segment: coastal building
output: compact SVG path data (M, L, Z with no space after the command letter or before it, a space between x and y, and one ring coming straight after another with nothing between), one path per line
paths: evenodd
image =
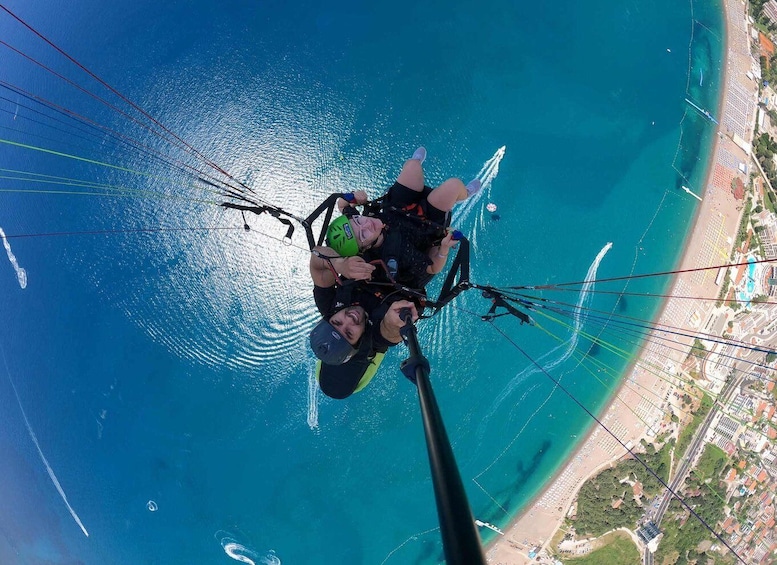
M729 408L730 408L729 413L735 416L740 417L746 416L750 410L752 405L752 400L748 397L740 393L736 395Z
M752 557L755 563L760 563L769 555L770 551L769 545L762 541L753 551Z
M773 225L767 224L765 227L765 231L763 235L763 247L766 259L773 259L777 258L777 228Z
M648 521L646 524L637 530L637 536L646 544L660 535L660 531L657 525L652 521Z
M717 435L730 441L734 441L737 434L740 428L740 424L727 416L723 416L715 429Z
M767 290L769 297L773 297L777 296L777 266L768 266L766 270L766 275L767 279L765 282L765 287Z
M777 448L773 445L770 451L766 453L761 455L761 460L767 470L772 477L777 477Z
M716 343L707 357L704 369L704 375L708 381L704 384L705 390L716 396L722 389L728 376L732 371L736 359L734 346L727 343Z
M771 0L763 5L763 12L764 16L777 25L777 3L775 0Z
M761 98L761 103L768 109L777 109L777 101L775 98L775 93L770 84L762 89Z

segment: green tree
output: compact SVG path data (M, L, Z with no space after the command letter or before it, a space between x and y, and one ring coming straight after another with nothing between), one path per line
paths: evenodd
M708 352L703 344L700 339L696 338L691 348L690 354L697 358L702 360L706 357Z

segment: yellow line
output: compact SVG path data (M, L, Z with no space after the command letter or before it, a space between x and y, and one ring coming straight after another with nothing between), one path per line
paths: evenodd
M725 230L725 217L719 214L716 218L718 222L717 229L717 233L715 234L714 241L709 244L711 248L714 256L716 252L724 260L728 260L728 255L725 250ZM707 283L706 278L711 275L711 271L707 270L702 272L702 279L701 284L703 285ZM714 264L712 260L709 266ZM716 228L713 224L712 229ZM714 276L718 276L716 272Z
M727 250L727 245L725 245L725 238L726 234L725 229L725 216L719 215L720 221L718 237L718 242L715 243L721 242L721 234L723 243L718 245L716 249L723 260L727 261L729 256L729 252Z

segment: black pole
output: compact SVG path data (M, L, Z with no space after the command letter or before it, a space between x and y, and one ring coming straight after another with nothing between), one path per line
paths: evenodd
M417 385L437 508L445 557L447 565L486 565L486 560L455 459L429 379L429 363L421 353L417 338L417 332L408 311L400 313L406 325L401 329L401 334L410 352L410 357L403 362L401 367L402 373Z

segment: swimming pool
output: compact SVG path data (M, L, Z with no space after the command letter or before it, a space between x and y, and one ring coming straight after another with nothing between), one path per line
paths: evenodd
M754 257L750 256L748 259L748 264L746 276L746 279L743 286L743 290L737 291L737 298L744 307L750 307L750 303L755 293L756 287L755 276L756 278L756 269L757 265Z

